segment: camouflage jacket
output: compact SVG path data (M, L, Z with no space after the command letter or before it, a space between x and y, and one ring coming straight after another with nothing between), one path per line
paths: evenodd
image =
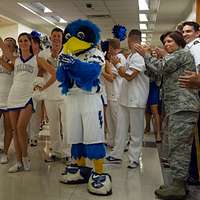
M156 75L163 75L163 82L162 86L164 107L166 115L167 115L182 111L190 111L199 112L200 108L200 103L197 90L181 88L178 79L181 74L183 74L184 70L188 70L195 71L195 63L193 57L188 50L182 49L178 49L161 60L156 59L148 54L146 54L144 58L146 66L148 73L152 73Z

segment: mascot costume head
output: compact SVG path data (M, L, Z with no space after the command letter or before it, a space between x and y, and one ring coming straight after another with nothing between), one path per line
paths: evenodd
M71 155L75 161L74 165L67 166L59 181L65 184L88 183L88 191L93 194L102 195L108 195L112 193L112 189L111 178L109 174L103 172L103 160L106 154L104 144L104 132L103 105L100 97L101 85L99 80L101 73L102 67L105 63L104 56L102 52L96 48L97 44L100 39L100 29L90 21L78 19L68 24L64 32L64 38L63 51L59 58L57 73L57 80L62 83L60 84L61 90L67 100L66 109L66 114L67 122L66 131L69 135L68 143L72 144L71 151ZM85 158L92 160L94 168L93 169L86 166ZM71 112L72 108L78 108ZM73 125L75 121L77 125ZM78 129L74 127L79 127Z
M71 88L75 85L79 88L86 91L91 91L93 87L97 87L97 91L99 88L99 77L101 70L102 65L104 65L104 59L98 52L94 50L96 46L100 39L100 29L94 24L87 20L83 20L79 19L74 21L67 25L64 32L64 38L63 53L60 57L59 62L59 67L57 73L57 80L61 82L62 93L67 94Z
M100 39L100 30L96 25L91 22L87 20L83 20L79 19L69 24L68 25L65 29L64 34L64 40L63 53L66 54L70 54L74 55L82 53L89 50L90 49L95 47L99 41Z

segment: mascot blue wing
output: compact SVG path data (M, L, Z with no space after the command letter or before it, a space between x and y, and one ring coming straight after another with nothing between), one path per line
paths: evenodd
M65 69L63 65L61 65L57 68L56 75L56 79L60 82L62 83L58 86L62 88L61 90L62 94L67 94L67 93L69 90L70 84L69 86L70 78L68 74L68 70Z
M76 82L77 86L84 90L89 91L91 91L92 87L95 86L96 86L96 82L99 77L101 70L101 65L95 62L90 63L86 62L83 62L79 60L75 60L75 61L71 66L70 64L69 71L70 75L72 79Z
M65 79L65 75L66 77L67 69L66 71L62 65L60 65L57 69L56 74L56 78L59 82L63 82Z

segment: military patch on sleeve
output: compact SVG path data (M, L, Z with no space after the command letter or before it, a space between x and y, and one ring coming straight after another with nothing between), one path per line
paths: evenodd
M199 44L200 42L200 41L196 40L197 41L194 41L193 45Z

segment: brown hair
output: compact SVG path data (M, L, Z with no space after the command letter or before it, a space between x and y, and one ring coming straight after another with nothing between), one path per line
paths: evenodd
M114 49L120 49L120 40L115 38L113 39L109 39L109 45Z
M51 35L55 32L60 32L62 35L62 44L64 44L65 43L64 34L63 30L57 27L56 27L52 29L51 34Z
M183 48L185 47L186 43L182 35L179 31L171 31L167 32L161 35L160 38L161 41L164 45L164 39L168 36L174 40L178 46L182 47Z
M187 25L192 27L195 32L196 32L200 30L200 26L197 22L191 21L187 21L183 23L183 27Z
M137 29L133 29L129 32L128 37L134 37L132 36L136 37L137 40L141 41L141 31Z
M26 36L30 42L31 44L31 40L32 38L30 34L26 32L21 33L18 37L18 42L21 36ZM30 44L30 53L33 54L32 44L31 46ZM19 49L20 55L21 53L21 49Z

